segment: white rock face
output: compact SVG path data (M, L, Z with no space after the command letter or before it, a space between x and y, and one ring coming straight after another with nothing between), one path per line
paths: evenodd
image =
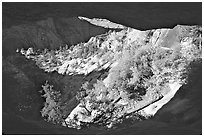
M87 111L84 107L80 107L83 105L81 103L77 105L70 114L65 120L65 123L67 123L68 127L73 127L73 125L69 125L69 123L71 123L75 122L75 124L76 128L80 129L81 123L82 122L89 123L93 122L93 119L98 115L96 114L100 113L95 110L91 111L91 113L87 115L85 115L83 114L88 112ZM87 109L88 108L88 104L86 104ZM75 119L77 120L74 120Z
M139 113L139 114L146 117L153 116L155 115L158 110L162 108L162 106L163 106L171 100L182 85L178 82L173 82L169 84L170 91L163 95L163 98L151 104L152 101L155 101L150 99L149 98L149 103L148 102L145 98L143 102L141 100L140 104L144 104L145 105L139 105L139 104L135 105L135 108L132 108L126 111L126 113L131 113L140 109L142 107L143 107L145 108L137 112ZM76 125L75 126L80 129L81 123L81 122L85 122L89 123L93 122L94 118L96 118L97 115L101 113L96 110L91 111L91 114L88 116L82 114L87 112L83 107L79 107L82 105L80 104L78 104L76 108L74 108L72 112L70 114L65 120L65 123L67 123L68 127L73 127L73 125L69 125L70 123L75 122ZM121 105L127 105L128 102L124 100L121 100L116 103L116 104ZM110 124L106 126L109 128L113 127L112 126L112 124ZM74 116L76 116L77 120L74 120ZM149 106L145 107L143 106L147 105ZM145 102L147 102L148 103L143 103ZM88 107L88 104L87 105Z
M174 82L169 84L170 90L171 91L164 95L164 97L162 99L146 107L140 111L142 115L147 116L154 116L159 109L163 107L162 106L169 102L174 96L179 89L182 85L178 82Z
M31 50L33 48L30 48L27 50L22 49L21 52L25 57L30 58L36 61L38 66L48 72L56 71L60 74L66 74L70 75L77 74L83 74L87 75L93 71L97 71L108 68L109 66L112 67L114 62L118 60L113 58L117 55L120 56L121 52L125 49L130 45L145 45L145 42L147 38L148 32L149 31L141 31L134 29L130 28L126 29L125 27L125 29L118 32L110 32L105 35L93 37L86 43L74 46L73 50L59 51L55 51L54 55L49 52L45 52L37 55ZM91 54L89 53L90 55L82 58L81 56L80 49L92 49L93 44L94 42L94 47L93 47L96 51ZM155 43L155 37L151 37L148 42L154 45ZM168 29L161 29L160 32L161 33L168 31ZM72 57L75 56L80 56L76 58ZM161 39L157 38L157 42ZM98 52L98 51L102 51L103 52ZM64 55L62 54L67 53ZM157 33L157 31L154 32ZM47 56L47 58L44 57Z
M100 26L106 28L122 29L127 28L125 26L118 24L112 22L106 19L102 19L96 18L90 19L85 17L79 16L78 18L81 20L85 20L89 22L94 25Z

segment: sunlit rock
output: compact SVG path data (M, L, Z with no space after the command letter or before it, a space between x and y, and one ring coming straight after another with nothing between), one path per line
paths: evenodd
M90 38L88 42L74 45L69 49L46 50L39 52L37 52L30 48L26 50L22 49L20 53L27 58L35 61L37 66L47 72L51 72L55 71L60 74L69 75L76 75L80 74L87 75L95 71L109 69L107 77L102 80L91 90L87 90L86 96L83 96L83 100L79 100L80 103L78 104L64 121L61 125L79 129L85 124L103 124L110 128L116 123L120 122L122 118L129 115L136 114L147 118L155 115L160 108L171 100L182 85L186 84L186 80L187 74L186 69L191 62L202 58L201 32L201 27L197 26L176 26L172 29L167 28L142 31L111 22L105 19L90 19L83 17L79 17L79 19L87 21L95 25L107 28L118 28L122 30L118 31L110 31L107 33Z
M110 28L121 29L127 28L125 26L115 23L112 22L106 19L95 18L91 19L85 17L79 16L78 18L81 20L85 20L91 23L92 24L106 28Z

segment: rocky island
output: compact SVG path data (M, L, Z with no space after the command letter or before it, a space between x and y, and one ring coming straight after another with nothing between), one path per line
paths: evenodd
M177 25L172 29L166 28L141 31L134 28L124 26L104 19L79 17L80 20L87 21L94 25L112 29L105 33L91 37L87 42L83 42L72 46L64 45L57 49L38 49L35 47L16 49L16 52L18 52L30 60L33 60L38 67L48 73L56 72L60 75L82 75L87 76L94 72L103 71L107 72L103 77L99 77L95 83L85 82L77 93L76 98L78 105L69 113L64 113L66 107L70 107L66 103L62 101L63 96L62 92L55 90L48 80L42 87L44 89L41 92L46 100L43 108L41 112L42 116L48 121L72 128L80 128L94 124L105 126L110 128L126 119L133 118L139 120L144 120L150 118L155 115L160 108L171 100L179 89L179 88L188 83L187 79L188 77L189 65L193 62L202 60L202 28L199 26L193 26Z

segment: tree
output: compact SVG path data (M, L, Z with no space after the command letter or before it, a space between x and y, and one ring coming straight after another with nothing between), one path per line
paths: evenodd
M45 85L42 85L43 90L39 92L44 93L42 96L43 97L47 100L45 101L43 109L41 111L41 115L46 118L46 120L51 122L54 123L61 123L63 119L62 118L62 114L60 108L61 108L60 105L61 94L60 91L57 91L53 89L53 86L48 84L48 81L46 81Z

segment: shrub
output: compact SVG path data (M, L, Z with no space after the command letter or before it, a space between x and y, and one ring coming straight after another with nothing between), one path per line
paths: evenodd
M43 90L39 92L44 93L44 95L42 95L46 100L44 104L44 106L42 110L41 111L41 115L48 121L54 123L61 123L62 121L62 116L60 108L61 108L60 105L61 95L60 91L58 91L54 90L52 85L49 85L47 81L46 81L45 85L42 85Z

